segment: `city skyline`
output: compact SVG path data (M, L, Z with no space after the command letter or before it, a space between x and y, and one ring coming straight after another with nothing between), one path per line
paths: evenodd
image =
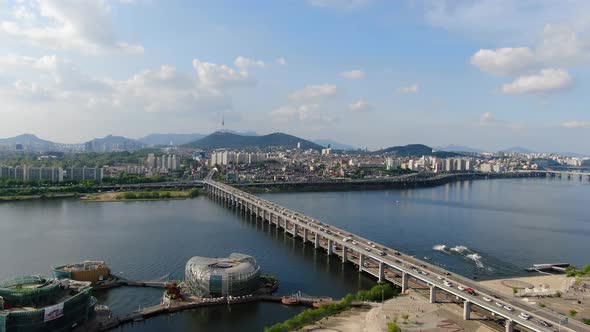
M50 1L36 2L0 1L0 95L3 101L0 136L9 137L28 132L52 141L74 144L110 134L136 138L155 132L209 133L225 127L239 131L252 130L262 134L284 132L308 139L329 139L372 149L415 143L439 146L458 144L494 151L512 146L522 146L539 151L590 153L590 118L585 107L590 50L587 38L589 21L584 15L590 8L587 2L570 0L566 7L551 1L529 1L399 1L357 0L261 1L255 2L202 1L171 4L155 1Z

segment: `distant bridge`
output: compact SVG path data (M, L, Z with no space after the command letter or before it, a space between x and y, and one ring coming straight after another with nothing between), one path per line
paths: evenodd
M506 331L511 332L516 324L533 331L553 331L555 327L560 326L561 331L583 331L590 332L590 327L578 321L570 320L568 323L564 316L523 302L517 299L495 291L476 282L405 254L352 233L321 222L311 217L299 213L227 185L212 180L213 170L204 181L204 186L212 198L222 201L230 206L283 229L285 233L291 234L295 238L301 238L304 243L312 243L316 249L325 249L328 255L336 255L341 257L343 263L349 262L358 266L359 272L365 272L383 282L388 281L400 286L404 292L409 288L410 280L415 284L430 288L430 302L437 302L437 293L442 292L453 295L463 300L463 315L466 320L471 318L472 306L476 306L506 319ZM540 320L553 324L552 328L543 325ZM478 293L473 295L466 292L467 287ZM522 313L532 316L529 320Z

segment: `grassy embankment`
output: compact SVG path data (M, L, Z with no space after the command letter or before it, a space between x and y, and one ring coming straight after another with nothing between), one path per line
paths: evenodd
M84 195L81 200L89 202L109 202L132 201L162 200L179 200L191 198L200 195L202 189L195 189L180 191L153 191L131 192L116 192L96 193Z
M24 196L18 195L6 195L0 196L0 202L20 201L33 200L57 199L78 197L80 195L77 193L49 193L51 194L33 195L28 195Z
M383 299L389 299L399 294L390 284L379 284L368 290L362 290L353 295L354 294L348 294L338 302L323 305L319 308L313 309L308 309L282 323L278 323L268 328L263 329L266 332L285 332L294 330L318 321L326 317L334 315L351 308L353 301L380 301Z

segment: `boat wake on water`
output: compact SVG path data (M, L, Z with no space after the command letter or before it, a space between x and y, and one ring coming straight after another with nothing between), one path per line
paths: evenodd
M447 245L441 244L437 244L431 249L450 255L457 255L463 258L473 262L477 268L482 269L493 270L489 267L486 267L482 260L482 256L478 253L472 250L465 246L460 245L454 246L449 248Z
M440 244L438 245L433 246L433 250L437 251L446 252L447 252L447 246L445 245Z

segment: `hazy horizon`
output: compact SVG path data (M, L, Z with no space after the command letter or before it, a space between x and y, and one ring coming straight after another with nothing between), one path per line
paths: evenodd
M394 2L381 0L215 1L167 2L135 0L52 0L27 2L0 0L0 97L3 103L0 113L0 138L32 133L43 139L64 143L79 143L110 134L136 138L152 133L210 133L225 127L236 131L283 132L311 140L328 139L372 150L388 146L420 143L432 146L460 145L493 151L519 145L535 151L590 153L590 117L586 108L589 103L587 74L590 61L589 20L590 2L572 0L566 5L552 1L519 1L511 0L449 1L413 0Z

